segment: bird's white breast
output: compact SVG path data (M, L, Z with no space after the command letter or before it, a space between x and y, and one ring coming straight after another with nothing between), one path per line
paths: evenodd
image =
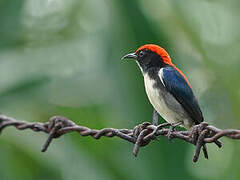
M182 108L179 106L181 106L175 99L173 96L166 92L164 92L159 88L156 87L156 80L150 78L148 74L146 73L144 76L145 89L148 97L151 103L155 109L163 119L170 123L175 123L181 121L185 121L185 118L179 116L181 115L167 106L167 105L166 101L170 101L176 104L177 107Z

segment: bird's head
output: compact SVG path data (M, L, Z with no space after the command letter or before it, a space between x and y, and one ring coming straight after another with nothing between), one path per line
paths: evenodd
M137 49L136 52L128 54L122 57L122 59L135 59L138 64L143 72L147 71L148 69L153 67L160 68L166 65L173 65L171 61L171 59L168 53L161 47L157 45L151 44L146 44Z

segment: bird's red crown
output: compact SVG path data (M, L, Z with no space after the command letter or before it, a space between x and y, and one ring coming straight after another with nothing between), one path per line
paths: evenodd
M148 44L144 45L137 49L136 52L140 51L144 49L146 49L156 53L161 57L164 63L169 65L176 69L184 78L190 87L191 87L189 82L188 80L182 71L179 69L173 64L169 55L165 49L157 45L153 44Z
M145 45L144 45L139 48L138 48L136 52L140 51L144 49L146 49L156 53L160 56L165 64L173 65L171 59L169 55L165 49L157 45L151 44L147 44Z

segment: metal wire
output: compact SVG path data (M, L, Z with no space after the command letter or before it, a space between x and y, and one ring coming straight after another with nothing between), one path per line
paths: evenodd
M167 123L164 123L157 126L151 124L147 122L138 125L132 129L124 129L106 128L98 130L96 129L91 129L87 127L78 125L71 120L65 117L59 116L55 116L51 118L46 123L32 122L20 121L13 118L4 115L0 115L0 133L7 127L12 126L20 130L30 129L36 132L44 132L48 134L48 137L42 148L42 152L46 151L54 138L58 138L65 134L73 132L77 132L82 136L91 136L96 139L99 139L103 136L112 138L116 136L122 139L130 142L134 144L133 153L137 157L140 147L148 145L152 140L156 140L157 136L164 136L170 139L174 139L175 138L183 140L194 145L195 145L195 151L193 159L193 162L197 162L202 147L204 154L205 158L208 158L206 143L214 143L220 148L222 145L219 139L224 136L233 139L240 139L240 130L233 129L229 129L223 130L207 124L206 121L200 124L193 127L191 131L174 131L169 132L168 126L171 124Z

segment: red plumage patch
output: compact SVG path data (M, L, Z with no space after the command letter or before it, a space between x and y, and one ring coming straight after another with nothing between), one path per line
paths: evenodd
M176 69L184 78L187 82L190 87L191 87L189 82L188 80L182 71L180 70L173 64L169 55L165 49L157 45L153 44L147 44L145 45L144 45L137 49L136 52L140 51L144 49L146 49L156 53L161 57L164 63L169 65Z
M156 53L163 59L164 63L171 65L172 65L171 59L169 55L166 50L161 47L157 45L151 44L147 44L145 45L144 45L139 48L138 48L136 52L140 51L141 50L146 49Z

